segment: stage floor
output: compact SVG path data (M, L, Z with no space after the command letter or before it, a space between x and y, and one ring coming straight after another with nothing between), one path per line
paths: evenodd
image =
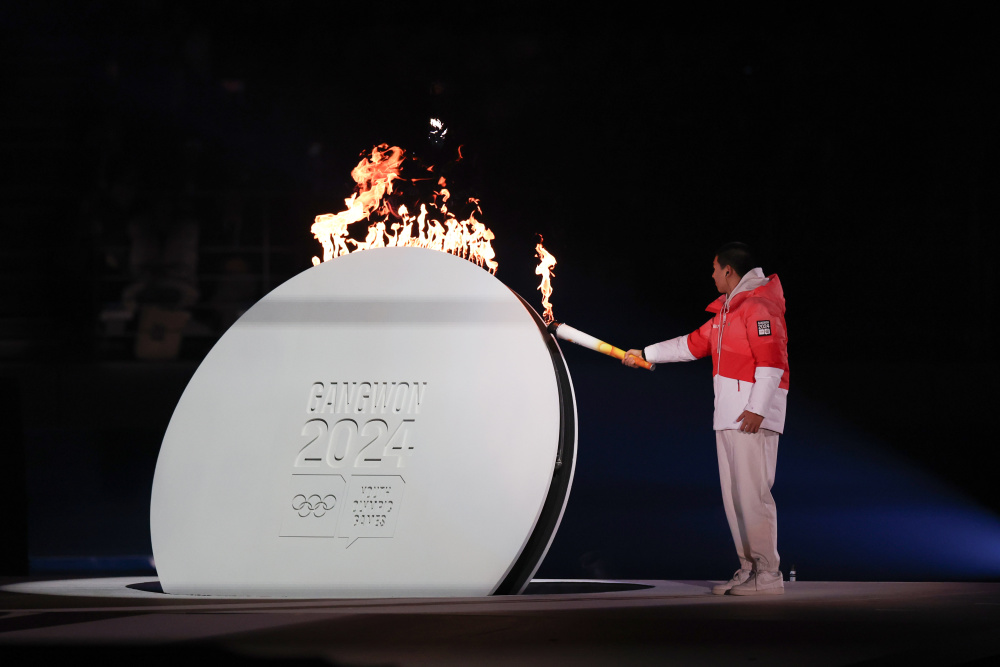
M94 579L0 579L0 658L12 665L31 660L99 659L105 665L183 664L183 660L210 660L218 665L264 665L281 660L320 665L636 665L671 664L727 665L749 662L760 665L927 665L1000 664L1000 583L902 583L790 582L783 596L739 597L711 595L709 581L563 582L535 581L530 594L511 597L342 600L267 599L179 597L162 594L154 577Z

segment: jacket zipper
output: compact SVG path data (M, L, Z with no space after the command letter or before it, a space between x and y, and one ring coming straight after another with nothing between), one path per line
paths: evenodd
M721 358L723 334L726 324L727 315L729 306L729 298L727 297L724 308L721 314L721 323L719 329L719 333L717 351L718 356L717 365L717 374L721 376Z

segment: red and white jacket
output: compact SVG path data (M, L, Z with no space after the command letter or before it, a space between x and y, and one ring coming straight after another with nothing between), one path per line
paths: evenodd
M692 333L645 347L644 353L647 360L656 363L688 361L712 355L715 401L714 430L739 429L742 422L735 421L745 409L764 417L760 427L781 433L784 427L788 385L787 338L784 316L785 302L782 287L776 274L766 278L759 267L744 275L730 296L722 295L705 309L716 315Z

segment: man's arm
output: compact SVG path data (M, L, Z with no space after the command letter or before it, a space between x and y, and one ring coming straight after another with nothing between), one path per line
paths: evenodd
M787 369L787 339L783 316L769 308L767 302L757 300L747 304L746 324L748 340L755 365L755 381L745 410L737 420L742 420L741 430L756 432L766 413Z
M628 350L623 360L623 364L630 367L636 367L635 360L631 357L640 357L652 363L663 363L689 361L708 356L710 349L709 337L712 330L712 319L688 335L678 337L648 346L642 350L636 349Z

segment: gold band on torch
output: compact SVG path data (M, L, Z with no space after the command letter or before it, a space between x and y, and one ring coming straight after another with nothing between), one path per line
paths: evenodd
M626 352L620 349L568 325L553 321L547 327L549 332L560 339L565 340L620 360L624 359ZM653 370L655 365L640 357L634 357L637 365L648 370Z

